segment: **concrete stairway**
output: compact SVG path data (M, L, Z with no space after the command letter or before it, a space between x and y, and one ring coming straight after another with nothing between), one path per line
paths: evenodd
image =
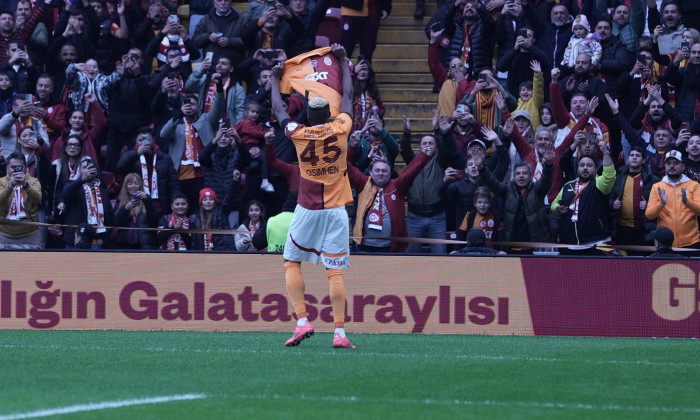
M398 138L403 130L402 114L411 117L415 143L421 134L432 132L432 111L437 102L437 94L432 93L433 81L429 71L427 59L428 40L424 32L424 26L436 9L436 2L426 2L426 17L422 20L416 20L412 17L415 10L415 2L403 0L398 2L393 2L392 14L380 24L377 47L373 57L373 65L377 75L380 92L386 108L385 120L386 128Z

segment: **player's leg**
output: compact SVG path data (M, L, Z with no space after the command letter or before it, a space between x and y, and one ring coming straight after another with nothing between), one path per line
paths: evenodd
M299 345L302 340L309 337L314 334L314 330L308 321L306 312L305 297L305 284L301 273L300 262L294 261L285 261L284 265L286 285L289 297L297 317L297 326L293 335L285 344L287 346L294 346Z
M346 337L344 327L346 298L343 277L343 270L337 269L327 269L326 273L330 283L330 296L333 313L334 323L335 328L334 335L333 346L341 348L355 348Z

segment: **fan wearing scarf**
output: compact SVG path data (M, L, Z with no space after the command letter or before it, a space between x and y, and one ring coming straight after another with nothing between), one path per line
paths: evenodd
M95 234L90 249L101 249L108 234L106 226L111 226L113 222L113 210L106 187L99 177L99 173L95 163L88 155L81 158L79 170L80 177L65 186L63 192L63 201L65 205L65 223L71 225L79 225L84 222L94 227ZM64 235L64 242L67 249L74 248L75 228L66 227Z
M603 155L603 174L597 177L595 162L593 157L585 155L580 158L578 164L578 178L565 184L551 205L551 212L559 217L559 243L590 246L586 249L576 248L582 251L576 253L595 253L595 243L603 241L609 241L611 232L607 206L610 193L614 184L616 173L607 144L599 134L597 140L598 147Z
M495 78L495 73L493 69L485 68L479 72L478 80L473 89L460 103L465 104L473 111L473 114L477 121L492 129L503 124L502 112L507 110L498 104L497 95L498 93L503 99L508 112L514 112L518 105L517 101Z
M39 181L26 172L26 160L23 154L19 152L13 152L9 157L7 167L7 175L0 179L0 223L4 223L0 226L0 249L41 249L45 245L41 243L41 237L37 226L15 224L3 224L8 221L19 222L24 221L39 222L38 210L42 197L42 189Z
M193 212L198 210L198 200L199 192L204 186L205 168L201 165L200 156L204 149L215 137L215 129L224 110L223 84L216 74L212 76L216 86L216 92L213 105L209 112L200 113L200 105L196 96L191 94L184 95L180 110L173 113L173 117L162 127L160 135L163 140L170 142L169 154L178 173L178 178L182 192L187 196Z
M31 126L38 136L37 140L42 147L50 148L49 138L43 123L38 119L31 116L34 111L35 107L32 102L26 99L25 95L16 95L13 100L12 112L6 114L0 118L0 146L4 151L6 160L10 153L15 151L20 132L23 127Z
M160 249L171 251L186 251L193 248L192 235L184 232L185 230L201 228L201 224L197 215L193 214L189 216L187 214L189 207L187 196L181 192L173 196L173 200L171 206L172 213L162 216L158 224L158 229L176 229L180 231L176 232L169 230L158 231L157 237L160 244Z
M159 150L159 146L154 141L150 127L142 127L137 130L135 148L124 153L117 164L117 173L124 175L131 173L140 174L143 181L143 190L152 200L160 215L164 214L170 207L171 197L180 192L177 173L173 165L171 157L167 154Z

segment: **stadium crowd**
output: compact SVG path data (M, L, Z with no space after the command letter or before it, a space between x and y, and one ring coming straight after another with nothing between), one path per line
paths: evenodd
M700 61L700 2L687 0L454 0L442 2L425 27L428 49L427 61L437 94L432 133L419 137L419 151L412 150L411 120L423 115L405 115L403 133L391 133L384 128L385 105L371 64L380 22L392 12L390 0L342 0L342 43L349 57L359 42L359 56L354 62L354 112L347 173L357 197L349 213L357 252L449 252L446 244L390 241L390 237L446 239L452 231L469 245L457 253L505 252L526 254L546 251L549 243L570 244L560 252L596 254L596 243L609 242L618 247L653 244L656 226L666 226L673 234L673 247L700 247ZM300 181L296 150L284 130L291 124L306 124L306 98L296 92L283 98L290 120L278 122L271 98L274 65L315 48L316 33L330 0L251 1L244 14L237 12L229 0L190 0L189 28L182 25L176 12L179 3L168 0L9 0L0 14L0 152L0 247L5 248L93 248L238 251L281 250ZM225 235L215 230L233 228L250 234ZM416 20L424 16L424 2L416 1ZM299 155L306 159L319 159L310 148ZM406 166L400 172L394 167L399 154ZM51 226L41 227L21 221L44 222Z

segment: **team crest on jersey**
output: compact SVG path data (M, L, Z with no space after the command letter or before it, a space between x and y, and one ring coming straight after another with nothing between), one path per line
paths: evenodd
M332 59L331 61L330 57L324 57L324 64L327 64L325 65L330 66L332 63Z
M309 62L309 66L314 67L314 68L317 67L318 62L315 60L310 60Z

